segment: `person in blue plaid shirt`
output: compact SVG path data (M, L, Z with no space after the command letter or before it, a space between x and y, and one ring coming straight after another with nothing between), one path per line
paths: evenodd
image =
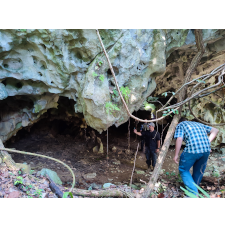
M188 121L184 118L181 118L176 128L174 136L176 140L174 161L178 164L178 157L180 149L181 149L182 141L186 142L186 146L183 151L180 157L179 166L179 172L184 183L187 187L193 191L197 196L198 190L194 183L199 185L202 179L207 163L208 158L211 151L210 142L214 140L219 131L218 129L196 122L192 122ZM193 172L192 176L189 170L193 165ZM209 133L209 138L208 136Z

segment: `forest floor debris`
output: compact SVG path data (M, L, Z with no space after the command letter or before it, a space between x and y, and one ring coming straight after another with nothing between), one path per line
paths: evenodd
M58 134L54 135L49 134L49 130L44 130L34 129L32 132L21 135L18 131L15 142L10 141L6 143L7 147L30 152L38 153L59 159L69 165L75 173L76 179L75 189L90 191L95 190L100 191L104 190L103 185L107 183L113 184L109 189L116 190L121 190L124 194L123 197L138 197L143 191L144 186L149 180L152 172L147 172L144 153L138 152L131 190L129 186L134 162L134 155L136 151L138 141L131 137L131 151L134 154L126 155L127 144L126 133L122 134L114 134L110 133L111 137L109 144L108 164L105 154L94 153L92 149L96 143L91 143L90 138L86 141L85 137ZM20 170L16 172L10 171L1 161L0 176L0 198L14 197L23 198L54 198L58 197L50 190L48 179L37 172L45 168L55 171L62 181L62 185L58 185L62 192L68 192L71 187L72 178L70 172L60 164L47 159L26 155L16 154L10 154L16 163L27 163L31 168L31 174L25 174ZM151 196L153 198L180 198L184 197L184 193L180 188L180 186L184 187L182 182L178 175L178 166L173 162L174 148L172 147L168 153L160 175L155 187L155 189ZM223 197L222 193L225 189L223 181L216 179L204 178L200 186L211 195L215 197ZM100 136L104 147L106 145L106 137L103 132ZM74 191L74 197L84 198L80 196ZM91 132L86 132L87 136ZM126 193L130 194L130 196L126 195Z

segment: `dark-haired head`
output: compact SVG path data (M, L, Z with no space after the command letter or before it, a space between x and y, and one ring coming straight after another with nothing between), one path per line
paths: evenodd
M182 121L186 121L188 120L184 117L181 117L179 121L179 123L184 122Z

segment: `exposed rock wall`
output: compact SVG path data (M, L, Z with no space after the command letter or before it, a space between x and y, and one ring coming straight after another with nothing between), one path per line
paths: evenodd
M177 91L182 85L184 78L186 70L190 64L195 52L185 49L180 48L173 52L170 56L167 61L167 66L165 72L161 75L156 78L157 87L154 93L155 96L161 96L162 93L172 91ZM215 93L207 96L203 98L191 101L191 107L195 116L202 120L212 124L217 124L225 122L225 114L224 105L225 101L224 97L225 91L225 87ZM216 68L225 63L225 39L223 38L213 42L209 42L205 45L206 51L200 63L192 75L192 80L206 74L208 74ZM215 139L212 143L212 147L218 146L220 144L225 142L225 126L216 126L220 131ZM188 104L183 106L182 115L191 120L195 119L193 115L191 115ZM203 82L199 88L204 88L210 85L212 85L218 82L218 74L207 81L205 85ZM193 83L188 90L188 94L190 92L195 83ZM213 101L216 105L212 104ZM220 87L223 85L222 83Z
M82 113L87 124L100 132L114 124L118 126L127 121L128 117L120 99L114 94L115 84L99 42L95 30L0 30L0 127L0 138L4 141L15 135L18 130L39 120L46 111L51 108L57 108L59 96L63 96L75 100L73 116L77 113ZM165 73L170 68L166 65L168 60L176 60L171 56L178 48L191 58L196 50L194 43L194 35L192 30L127 30L99 30L116 74L119 86L128 87L131 91L128 101L128 106L131 112L140 108L145 100L155 89L157 84L160 88L165 89L155 78ZM208 52L221 52L225 47L223 30L203 30L204 43L209 43ZM106 114L105 102L111 102L121 109L115 113ZM30 107L23 105L16 109L11 103L18 99L31 103ZM177 70L172 68L171 71L176 74ZM185 62L186 58L180 59Z

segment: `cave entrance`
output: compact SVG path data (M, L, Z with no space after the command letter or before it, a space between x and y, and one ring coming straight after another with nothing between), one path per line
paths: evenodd
M129 184L133 168L133 163L135 154L140 137L134 134L133 130L136 125L135 121L131 117L130 124L130 148L128 151L128 121L118 127L113 126L108 129L109 138L108 153L108 161L106 152L107 140L107 132L105 131L100 134L90 127L84 127L82 115L75 117L68 117L68 113L62 105L71 105L72 108L75 103L62 98L59 101L58 110L52 109L48 110L40 121L29 127L26 127L19 131L15 137L13 137L5 143L5 147L14 148L22 151L33 152L39 154L46 155L61 160L71 167L75 174L76 178L76 187L86 189L93 183L101 185L105 183L112 183L118 185ZM19 154L14 153L12 156L16 163L26 163L30 165L32 170L39 171L45 167L54 171L58 174L64 185L71 185L72 179L70 172L63 166L51 160L38 157ZM151 173L145 173L147 166L145 162L145 154L138 152L135 171L143 171L139 173L135 172L133 176L133 183L141 187L140 179L148 183ZM140 118L149 118L149 112L139 110L133 114ZM103 144L103 153L95 152L101 148L99 141ZM137 129L140 129L141 123L138 123ZM161 134L161 126L159 125L158 129ZM166 170L170 170L168 167Z

